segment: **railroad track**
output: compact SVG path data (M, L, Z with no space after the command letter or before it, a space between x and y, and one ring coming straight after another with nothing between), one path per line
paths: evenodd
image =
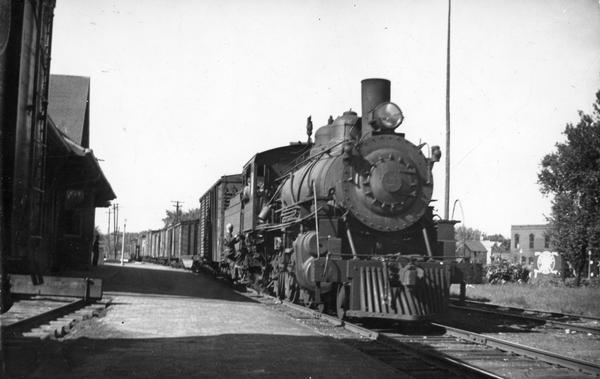
M0 316L2 334L5 340L19 340L23 338L58 338L64 336L78 322L96 316L109 305L110 299L91 303L79 298L71 298L55 296L34 296L17 300L8 312Z
M0 315L1 329L0 333L2 340L0 366L0 377L29 377L28 365L21 362L29 362L33 365L40 355L46 355L56 346L52 340L66 335L79 322L99 315L110 303L110 299L91 301L86 301L80 298L52 296L34 296L32 297L18 299L8 312Z
M595 317L544 311L512 307L507 307L499 305L472 301L466 301L462 304L455 302L449 306L450 308L462 311L475 312L484 314L495 315L542 324L546 326L583 332L593 334L600 335L600 318Z
M282 301L271 296L257 293L253 291L249 293L238 291L238 293L284 314L316 330L321 334L331 336L379 360L396 369L399 377L430 378L434 377L453 378L490 378L468 369L455 362L447 361L438 358L434 359L414 350L407 349L397 344L392 344L382 338L382 334L375 330L369 329L356 324L340 320L335 317L286 301ZM339 330L349 331L346 337ZM356 334L362 337L356 339Z
M438 323L432 323L433 326L438 327L444 330L444 334L439 336L415 336L399 335L393 332L384 334L401 343L407 342L416 344L416 348L450 357L499 377L587 377L600 376L600 366L596 364L566 357L558 354L484 335Z
M544 378L553 377L567 378L600 377L600 365L566 357L549 352L437 323L431 323L428 330L406 333L392 327L370 327L340 320L335 317L295 304L279 300L265 294L238 292L241 294L272 307L277 303L292 310L290 316L302 320L308 318L326 323L335 328L342 327L365 338L368 342L349 339L342 341L395 368L398 372L418 378L440 377L449 378L509 378L532 377Z

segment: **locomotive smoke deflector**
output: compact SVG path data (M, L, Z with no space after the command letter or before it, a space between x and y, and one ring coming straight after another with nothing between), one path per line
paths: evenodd
M390 81L385 79L366 79L361 81L362 116L361 133L363 137L370 134L374 131L380 130L391 132L401 124L403 120L403 116L399 107L395 104L390 102Z

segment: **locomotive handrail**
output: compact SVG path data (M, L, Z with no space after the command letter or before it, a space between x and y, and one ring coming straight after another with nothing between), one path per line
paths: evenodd
M319 233L318 212L319 211L318 206L317 199L316 184L314 180L312 182L313 191L314 205L315 210L314 213L315 222L315 226L317 241L316 245L317 249L317 258L320 258L320 250Z
M276 210L276 212L280 212L287 209L294 207L313 201L313 198L306 198L308 199L301 200L282 208L280 210ZM324 201L330 200L330 198L326 197L318 197L317 200ZM324 207L319 208L322 209L324 209Z
M290 172L310 161L323 155L324 154L328 153L334 148L346 142L350 141L349 139L345 139L320 152L313 155L298 163L289 169L283 174L274 180L276 182L280 181L286 178Z
M354 259L358 259L358 255L355 247L353 237L351 231L349 227L346 227L346 231L353 258Z
M313 213L311 213L299 219L294 221L286 222L288 223L276 224L260 224L256 226L256 229L267 230L273 230L285 228L292 225L302 222L313 217ZM323 207L319 207L317 211L318 212L326 208Z
M356 254L356 257L369 258L374 261L383 262L393 261L395 257L389 257L385 254ZM350 258L350 257L354 258L354 254L350 253L326 253L331 257ZM425 255L401 255L402 258L419 257L427 258L428 259L421 262L420 261L417 263L424 263L431 262L430 258ZM436 261L438 260L433 260Z

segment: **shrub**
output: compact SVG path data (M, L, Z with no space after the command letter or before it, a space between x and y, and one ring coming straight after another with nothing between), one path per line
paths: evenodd
M490 265L486 267L486 278L489 284L501 284L509 282L516 282L523 283L528 281L530 271L528 268L519 264L511 264L506 261L499 263Z

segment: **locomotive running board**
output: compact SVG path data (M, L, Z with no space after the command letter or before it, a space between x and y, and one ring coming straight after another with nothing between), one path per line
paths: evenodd
M364 318L371 318L390 319L408 321L428 321L432 319L431 315L419 316L415 315L411 315L390 313L378 313L368 312L356 310L347 310L345 315L349 317Z

